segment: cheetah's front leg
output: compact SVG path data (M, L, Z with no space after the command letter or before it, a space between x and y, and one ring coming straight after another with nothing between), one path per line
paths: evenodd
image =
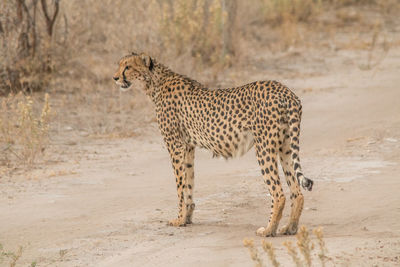
M178 218L169 221L169 226L185 226L187 222L187 209L185 203L185 197L184 195L186 191L185 188L185 177L186 173L185 168L185 155L187 151L186 146L178 142L174 142L170 144L167 143L168 149L170 153L173 168L176 180L177 191L178 199L179 212L178 213Z
M193 201L194 178L194 158L195 148L191 146L187 146L186 148L185 159L185 173L184 186L183 184L184 190L184 199L186 207L186 224L191 224L192 222L192 218L193 212L195 208L195 205Z

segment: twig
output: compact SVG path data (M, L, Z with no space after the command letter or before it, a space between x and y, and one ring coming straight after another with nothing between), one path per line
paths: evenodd
M48 11L47 4L46 0L41 0L42 9L46 20L47 30L48 35L51 36L52 36L53 30L53 26L59 11L59 0L55 0L54 3L54 12L52 17L51 19Z

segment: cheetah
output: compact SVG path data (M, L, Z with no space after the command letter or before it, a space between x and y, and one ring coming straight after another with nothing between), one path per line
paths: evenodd
M154 104L158 124L171 160L176 182L179 207L178 217L167 223L172 226L184 226L192 223L192 217L195 206L193 199L194 179L194 164L195 148L200 147L210 150L214 156L229 158L243 155L254 147L263 178L272 199L271 212L267 227L260 227L255 233L260 236L275 236L285 203L285 198L278 172L278 161L279 159L290 191L291 211L289 222L278 233L292 235L297 232L299 220L304 204L304 198L299 185L310 192L314 182L304 176L301 168L299 154L299 141L302 107L299 98L287 87L276 81L257 81L239 87L223 89L208 89L200 83L187 77L174 72L146 54L133 53L122 58L119 62L119 67L113 78L121 90L128 90L134 82L139 82Z

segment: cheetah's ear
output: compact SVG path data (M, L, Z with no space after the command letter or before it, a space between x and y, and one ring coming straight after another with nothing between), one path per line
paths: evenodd
M138 54L132 51L131 54L131 55L135 56L139 55Z
M145 66L151 70L152 68L153 63L151 57L144 53L142 53L141 52L140 57L142 60Z

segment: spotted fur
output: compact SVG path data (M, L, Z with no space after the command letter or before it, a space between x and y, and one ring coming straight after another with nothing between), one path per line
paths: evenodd
M299 185L308 190L312 189L313 181L305 177L301 169L299 154L299 141L302 107L299 98L289 89L277 81L258 81L234 88L212 90L193 80L172 71L147 55L134 53L122 58L119 63L119 68L113 78L123 90L129 88L134 81L141 81L147 94L155 105L157 120L172 162L177 187L179 206L178 217L168 223L174 226L183 226L192 222L192 216L195 206L193 199L194 177L194 156L195 146L209 149L214 155L229 158L242 155L254 146L263 177L272 199L271 213L268 226L259 228L257 234L263 236L275 236L285 203L285 199L278 173L278 160L280 160L290 190L291 212L289 223L281 230L281 234L296 234L304 200Z

